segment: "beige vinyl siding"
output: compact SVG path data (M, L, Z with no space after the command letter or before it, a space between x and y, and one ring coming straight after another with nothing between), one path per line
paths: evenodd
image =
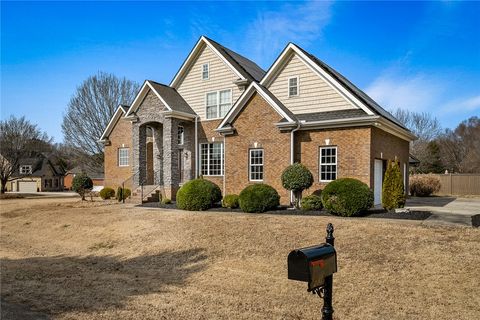
M313 112L330 111L350 109L355 109L357 108L342 96L315 72L306 65L296 54L292 54L285 66L278 74L268 88L279 100L295 114L309 113ZM297 76L299 85L298 96L288 97L288 78Z
M201 120L206 120L206 93L219 90L232 89L232 106L242 93L233 82L239 78L208 46L204 46L197 59L187 72L184 78L177 88L177 90L184 99L199 116ZM202 67L204 63L209 63L209 80L202 80Z

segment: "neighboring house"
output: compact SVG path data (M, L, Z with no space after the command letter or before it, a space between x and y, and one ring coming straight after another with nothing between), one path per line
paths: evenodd
M224 194L237 193L251 183L268 183L280 193L282 204L289 204L291 195L281 186L281 173L291 163L300 162L309 168L315 178L315 183L307 193L323 188L330 181L343 177L356 178L368 184L374 191L376 204L381 203L381 188L387 159L397 159L400 163L406 185L408 172L409 142L416 138L413 134L368 96L335 70L294 44L289 43L267 72L246 58L205 37L201 37L169 85L163 85L147 79L130 107L120 106L102 135L101 140L105 145L105 185L115 187L127 181L135 187L141 184L160 186L167 197L172 198L183 182L201 176L219 185Z
M64 182L64 189L71 190L74 177L78 174L83 173L92 179L94 187L100 187L100 188L104 186L104 175L103 168L93 168L81 166L77 166L70 170L65 173Z
M38 156L30 158L24 158L19 161L19 167L12 177L15 180L7 182L7 191L20 192L31 192L58 191L63 191L63 184L64 170L59 166L53 164L45 155L39 154Z

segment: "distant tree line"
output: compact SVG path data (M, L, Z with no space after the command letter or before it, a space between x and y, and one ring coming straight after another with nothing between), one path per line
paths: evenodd
M410 153L420 161L419 165L415 170L419 173L443 173L447 171L451 173L480 173L480 118L474 116L462 122L454 129L443 129L437 119L429 113L408 111L406 110L398 109L393 112L394 116L416 135L418 139L410 144Z

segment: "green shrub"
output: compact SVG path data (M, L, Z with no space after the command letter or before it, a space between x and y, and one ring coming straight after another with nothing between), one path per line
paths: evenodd
M308 211L315 210L321 210L323 207L322 200L320 196L313 194L303 198L301 201L301 209L304 210Z
M123 200L122 199L122 188L119 186L117 189L116 195L116 199L119 201Z
M437 192L440 190L441 184L439 178L432 175L415 175L410 177L409 182L410 195L414 196L425 197Z
M170 204L172 203L171 199L167 198L163 198L161 201L162 204Z
M399 163L396 161L389 161L386 170L382 188L382 205L384 209L390 210L403 207L405 204L406 199L405 196L404 187L400 170Z
M124 188L123 191L123 198L126 199L130 197L131 195L131 190L127 188Z
M106 187L102 189L99 194L102 199L104 200L109 199L115 197L115 193L114 189L109 187Z
M203 179L195 179L189 181L182 186L178 191L176 195L176 204L179 209L194 211L206 210L212 207L214 204L219 202L222 198L220 188L215 184L207 180Z
M343 178L331 182L323 189L321 198L324 207L333 214L344 216L353 216L372 207L373 203L373 193L366 184L358 180L350 178Z
M119 187L117 189L116 198L119 202L128 198L131 196L131 190L127 188L121 189L123 188Z
M298 209L302 191L309 188L314 182L313 176L309 170L303 165L299 163L295 163L287 167L283 172L281 176L282 184L284 188L293 192L295 196L295 207Z
M239 196L239 205L241 209L245 212L249 212L251 213L255 212L259 213L274 209L279 205L279 201L280 197L277 191L272 187L266 184L255 184L245 187L241 192Z
M223 199L222 200L222 207L227 208L232 208L230 209L238 208L239 206L239 196L235 194L228 194L230 195L225 195Z
M91 178L86 175L82 173L77 175L73 178L72 185L72 190L78 193L82 198L82 200L85 200L85 193L92 190L93 186L93 182Z

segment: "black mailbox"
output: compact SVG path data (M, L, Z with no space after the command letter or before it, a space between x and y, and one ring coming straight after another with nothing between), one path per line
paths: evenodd
M293 250L288 256L288 279L306 282L308 282L308 291L311 291L325 284L325 278L337 272L337 261L335 248L332 245L325 243L319 245Z

